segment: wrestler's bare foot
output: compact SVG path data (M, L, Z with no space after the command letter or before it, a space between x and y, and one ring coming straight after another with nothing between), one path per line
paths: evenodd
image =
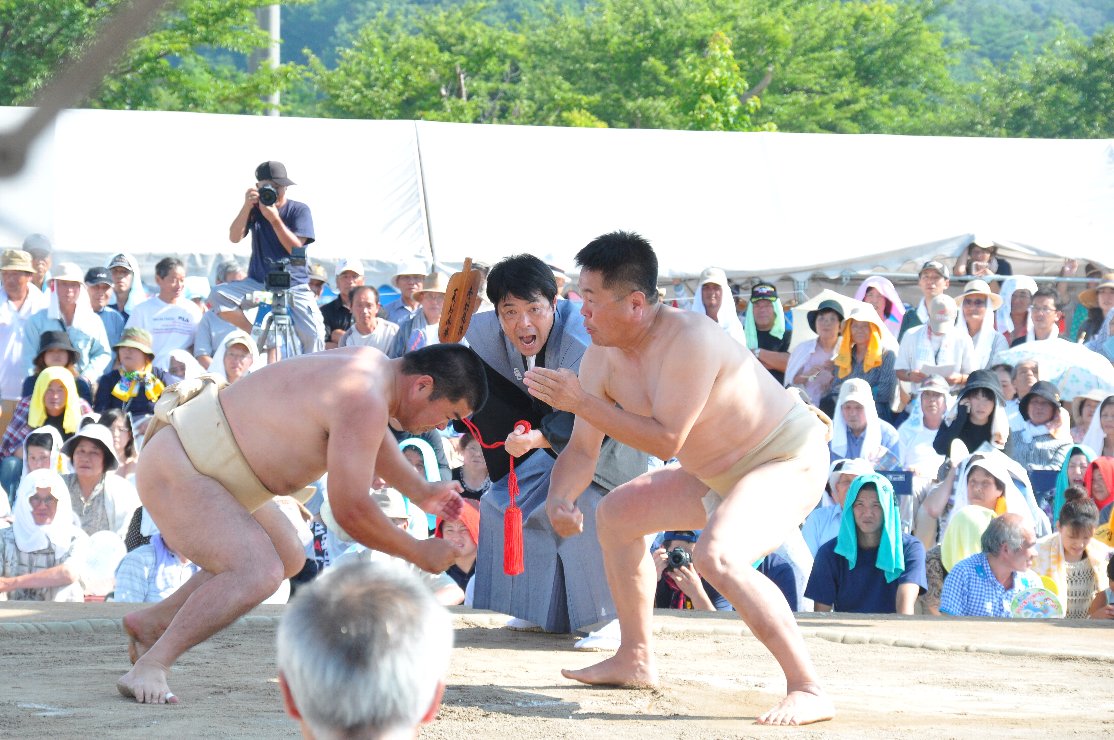
M756 720L758 724L771 725L803 725L832 719L835 715L834 705L828 697L818 688L811 687L804 690L791 691L781 702Z
M129 658L134 665L158 639L165 630L165 626L155 623L145 616L146 609L124 615L122 620L124 628L129 640L128 650Z
M658 686L658 677L652 658L638 658L617 653L613 656L591 666L577 670L562 669L561 673L564 677L593 685L610 685L634 688L652 688Z
M174 704L178 703L178 699L169 689L167 681L169 671L166 667L148 659L138 661L129 672L119 679L117 683L117 689L122 695L135 698L138 703L162 704L167 703Z

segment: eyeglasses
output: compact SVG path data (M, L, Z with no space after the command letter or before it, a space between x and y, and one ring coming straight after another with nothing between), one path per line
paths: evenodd
M1044 313L1055 312L1057 309L1053 307L1042 307L1034 306L1030 309L1032 313Z
M33 496L28 499L32 509L38 506L49 506L53 504L57 504L57 499L52 496L45 497Z
M984 307L988 304L986 299L964 298L964 305L975 307Z

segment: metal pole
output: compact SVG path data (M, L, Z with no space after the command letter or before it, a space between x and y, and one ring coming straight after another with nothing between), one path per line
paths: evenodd
M281 64L281 5L273 4L268 7L268 25L271 38L269 61L272 70L277 70ZM280 92L276 89L270 96L270 108L267 115L276 117L280 115Z

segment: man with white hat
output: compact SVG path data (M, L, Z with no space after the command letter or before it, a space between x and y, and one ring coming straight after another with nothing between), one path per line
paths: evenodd
M425 263L420 260L411 258L403 261L399 266L396 273L392 278L392 282L399 292L398 298L382 306L388 320L401 326L417 314L421 308L416 294L421 290L426 277L427 267Z
M746 337L743 325L735 311L735 304L726 274L721 268L709 267L704 270L700 277L699 289L694 298L691 309L698 313L703 313L721 326L726 333L741 344L746 344Z
M977 368L972 342L968 334L956 327L958 307L954 299L945 295L937 295L928 302L929 323L910 329L901 340L895 366L897 378L902 381L920 384L931 375L942 375L953 389L963 386L970 372Z
M899 435L892 425L879 418L870 385L862 378L852 378L843 383L840 389L833 420L833 432L829 447L832 460L862 458L872 463L877 470L895 469L901 457L901 449Z
M62 329L66 331L79 354L77 368L81 376L92 384L105 373L112 360L112 355L104 325L101 320L94 312L86 292L83 272L72 261L59 264L59 272L53 275L49 306L31 315L24 326L23 347L24 375L30 375L42 332Z
M0 359L0 400L3 410L3 419L0 423L0 427L7 424L17 404L22 397L22 384L26 371L23 355L24 345L24 326L33 314L48 307L48 298L31 282L34 271L30 254L22 250L11 249L4 251L0 259Z
M364 270L361 260L357 257L347 257L339 260L335 271L338 297L320 308L326 331L325 345L327 349L336 348L347 330L352 326L353 318L349 303L349 295L352 288L364 284Z

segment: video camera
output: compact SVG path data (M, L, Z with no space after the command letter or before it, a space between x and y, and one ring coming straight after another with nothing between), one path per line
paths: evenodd
M306 249L304 246L292 248L290 257L272 262L272 270L266 274L265 283L266 290L277 293L289 290L291 286L291 275L289 271L289 266L303 266L307 265Z

